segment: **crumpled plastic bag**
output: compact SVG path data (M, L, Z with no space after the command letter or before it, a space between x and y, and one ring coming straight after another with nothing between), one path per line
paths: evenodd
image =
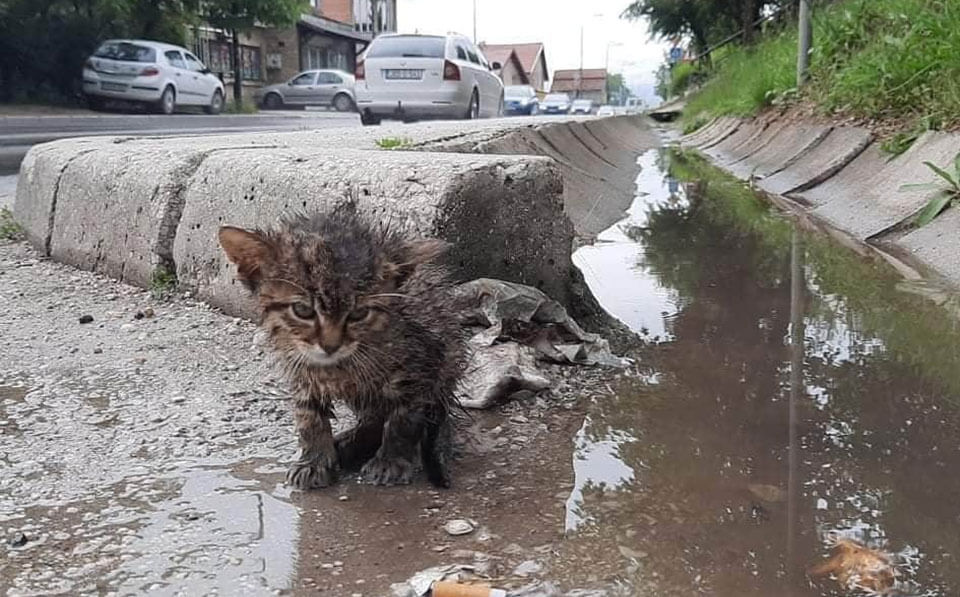
M481 278L459 285L456 290L458 302L463 310L464 324L486 327L481 337L475 339L477 344L485 342L490 346L499 341L510 340L533 347L538 358L556 363L621 367L627 363L612 353L606 340L595 334L586 332L574 321L560 304L538 289L529 286L493 279Z
M537 360L563 364L624 366L626 361L612 354L606 341L598 335L584 331L567 313L561 305L536 288L499 280L483 278L459 285L456 291L457 306L462 314L462 324L480 329L470 340L473 353L462 383L459 398L462 405L469 408L485 409L521 390L537 392L550 387L551 383L537 368Z

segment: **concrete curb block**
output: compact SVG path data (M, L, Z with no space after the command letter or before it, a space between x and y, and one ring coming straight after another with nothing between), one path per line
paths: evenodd
M746 147L752 150L756 147L754 142L766 127L763 125L751 122L745 122L740 124L734 132L718 143L709 145L705 145L701 147L702 151L714 159L717 163L724 164L730 163L737 160L732 158L733 152L740 148Z
M760 180L757 185L767 192L783 195L804 190L821 183L836 173L855 158L868 146L872 139L872 134L866 129L850 127L832 128L826 137L782 170Z
M54 259L146 287L158 267L176 268L180 286L230 313L252 316L252 308L217 247L216 230L221 223L249 226L267 226L283 213L333 205L355 195L359 209L385 217L420 234L447 239L454 244L449 260L458 277L497 277L539 287L564 304L578 293L571 255L575 232L588 236L617 221L632 201L636 155L657 144L654 132L638 117L616 117L608 119L535 120L521 118L497 121L432 123L378 127L170 138L122 138L68 139L33 148L23 163L14 216L26 226L30 243ZM402 138L405 151L379 150L376 141L386 137Z
M514 157L405 152L378 153L352 150L333 152L329 150L297 151L249 150L242 161L229 152L211 153L193 173L183 193L183 212L173 241L172 256L180 285L195 290L199 298L235 315L253 316L255 310L241 287L234 280L234 270L223 258L216 239L216 230L221 223L249 227L269 225L287 213L333 207L354 195L359 210L419 235L439 237L453 243L447 259L462 279L489 276L504 278L535 286L566 301L573 228L563 214L562 182L558 168L548 159L528 156Z
M738 177L764 178L785 168L796 160L811 148L819 144L830 133L830 127L813 125L791 125L776 128L772 125L769 129L768 140L764 146L731 166L730 171Z
M721 124L724 117L716 117L706 124L692 132L684 135L679 138L677 142L682 146L689 146L696 145L698 139L709 137L716 127Z
M813 211L815 215L863 240L873 237L902 222L920 210L930 197L929 191L900 191L901 184L935 182L938 177L922 163L926 160L938 165L951 162L960 150L960 137L944 133L928 132L918 139L908 151L889 162L884 161L878 150L864 152L868 159L873 158L874 162L858 169L858 159L853 162L827 183L799 195L820 206ZM826 195L832 189L834 194Z
M905 250L910 256L946 277L955 284L960 284L960 216L960 211L955 207L951 207L926 226L915 230L898 240L895 244Z
M737 131L741 124L741 120L730 117L725 117L713 130L703 136L698 138L692 145L698 148L704 150L717 144L726 139Z

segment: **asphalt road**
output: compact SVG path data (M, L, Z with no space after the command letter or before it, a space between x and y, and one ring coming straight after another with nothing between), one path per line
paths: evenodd
M69 137L97 135L175 135L212 134L274 130L305 130L360 125L357 114L308 110L268 112L248 115L230 115L180 114L170 115L113 114L18 116L0 116L0 175L16 172L23 157L32 145Z

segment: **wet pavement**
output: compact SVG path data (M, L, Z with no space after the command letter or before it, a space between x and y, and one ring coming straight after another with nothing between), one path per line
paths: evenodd
M249 324L223 315L185 296L159 302L143 291L36 258L23 244L0 243L0 533L0 594L314 595L390 595L390 586L429 566L458 563L476 565L499 585L530 595L799 596L868 594L807 572L830 555L833 541L845 537L890 556L897 580L888 595L954 595L960 591L960 514L952 501L959 492L960 327L955 294L932 283L904 282L879 260L866 260L818 236L802 233L748 191L693 159L654 149L638 158L637 197L626 218L573 256L602 305L646 340L631 351L635 364L622 372L551 367L556 388L463 419L452 490L436 492L423 480L404 488L369 488L348 477L328 490L300 494L283 487L283 470L296 448L287 398ZM476 531L455 538L442 529L453 518L475 521Z

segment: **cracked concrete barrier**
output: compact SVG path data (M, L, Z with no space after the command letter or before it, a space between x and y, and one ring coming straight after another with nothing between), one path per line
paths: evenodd
M725 116L714 120L711 124L706 126L691 134L680 139L680 143L681 147L692 147L704 149L718 143L736 131L740 124L740 120L733 117Z
M251 315L254 307L217 245L216 230L222 223L246 227L271 225L283 214L331 207L353 196L360 210L417 233L445 239L453 244L447 258L459 278L496 277L537 287L566 303L571 269L572 226L563 214L562 180L555 164L545 158L409 152L384 152L281 149L252 151L241 161L226 153L209 155L185 183L183 210L173 245L173 259L180 284L196 290L198 297L232 314Z
M762 146L728 168L734 175L743 178L763 178L782 170L805 153L819 144L830 133L830 127L826 126L802 124L779 127L775 124L769 127Z
M871 146L833 178L820 185L797 195L817 205L812 214L862 240L879 235L917 213L929 199L930 191L914 190L900 191L903 184L937 182L938 178L923 162L928 161L939 166L949 165L960 150L960 137L948 133L928 132L918 139L909 150L892 160L887 160L875 146Z
M734 132L723 140L718 143L708 146L704 146L701 150L712 158L718 163L722 164L729 163L735 155L739 155L732 153L739 150L744 147L751 149L755 148L755 142L758 136L762 134L766 127L765 125L754 122L742 122Z
M760 180L757 186L768 192L781 195L805 190L823 182L835 174L854 159L868 146L872 139L872 135L869 130L855 127L838 127L830 130L824 139L784 168L777 172Z
M960 285L960 236L960 209L950 208L927 225L911 232L894 243L905 250L914 258L944 276L955 285Z

